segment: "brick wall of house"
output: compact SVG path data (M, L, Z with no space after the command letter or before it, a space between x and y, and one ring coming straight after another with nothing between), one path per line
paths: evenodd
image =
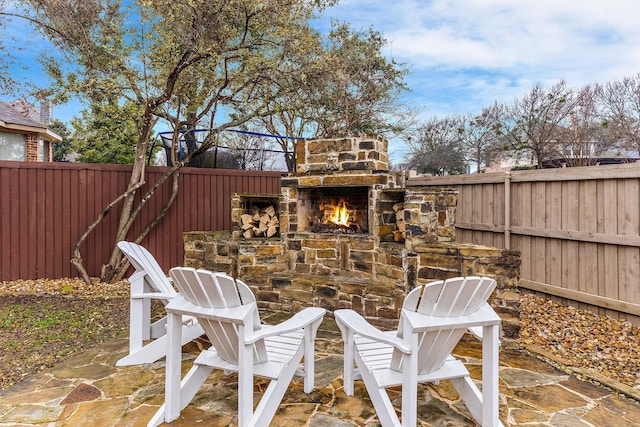
M38 134L34 133L26 134L26 162L35 162L39 161L38 154L38 144L39 140L38 138Z

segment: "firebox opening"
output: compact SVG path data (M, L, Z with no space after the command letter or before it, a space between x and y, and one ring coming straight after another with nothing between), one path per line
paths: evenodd
M315 188L300 188L298 199L299 231L304 232L339 234L368 234L368 219L369 211L368 207L369 193L368 187L317 187Z

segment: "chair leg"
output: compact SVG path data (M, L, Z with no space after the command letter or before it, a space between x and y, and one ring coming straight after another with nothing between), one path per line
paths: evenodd
M418 374L417 367L417 358L413 355L405 355L403 359L403 369L402 402L402 427L412 427L417 425L417 378Z
M165 421L170 422L178 418L180 413L189 403L207 379L213 368L205 365L194 365L181 381L182 349L182 315L169 313L167 327L167 335L153 342L165 341L166 361L165 396L165 402L148 423L147 427L156 427Z
M343 383L345 394L352 397L354 393L354 355L355 351L354 334L349 330L344 335L343 377Z
M248 327L241 324L238 328L239 343L238 344L238 366L243 368L238 370L238 427L244 427L248 426L253 412L253 383L254 379L253 370L253 344L244 345L244 340ZM253 325L252 318L245 321L249 325Z
M498 366L499 366L498 351L498 325L484 327L482 345L483 349L482 360L482 390L481 392L470 377L452 378L451 381L469 411L478 423L484 427L490 427L503 426L498 417L499 413Z
M136 272L129 278L130 286L130 334L130 354L142 347L144 341L150 339L150 324L151 302L149 298L140 296L147 291L147 286L144 279L145 275L143 272Z
M314 344L315 331L313 331L311 325L304 330L304 340L303 344L304 350L304 393L310 393L314 387L315 375Z
M130 313L129 336L129 349L130 353L134 353L143 347L143 341L151 339L150 318L150 300L147 298L134 298L136 297L130 299Z
M497 426L501 424L498 417L499 411L499 386L498 382L499 378L499 325L492 325L483 327L482 359L482 426Z
M264 425L265 420L272 420L275 413L287 390L290 383L303 356L304 349L300 348L296 354L289 361L280 374L279 378L270 382L255 410L247 426L254 427Z
M403 384L402 388L402 427L412 427L417 425L417 389L418 367L418 359L417 350L412 353L404 355L402 361ZM409 322L403 322L403 336L406 344L413 349L418 349L418 334L412 332L409 326Z
M181 315L173 313L168 313L168 318L167 335L168 341L166 361L165 396L165 421L169 422L175 419L179 416L181 409L180 384L181 380L181 360L182 356L181 337L182 328Z
M379 419L383 427L400 427L401 425L391 401L385 389L380 387L373 373L369 370L365 368L359 370L361 376ZM364 367L365 365L360 357L359 353L355 351L356 362L359 367Z

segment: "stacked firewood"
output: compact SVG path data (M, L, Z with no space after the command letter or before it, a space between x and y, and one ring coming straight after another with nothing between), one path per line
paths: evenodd
M404 214L405 214L404 209L404 203L397 203L392 206L395 213L397 229L394 233L394 240L398 242L400 241L404 241L406 237L406 228Z
M279 221L274 207L271 205L264 209L260 209L255 206L250 213L244 214L241 217L241 225L243 232L243 236L246 238L263 237L272 237L277 234L279 226Z

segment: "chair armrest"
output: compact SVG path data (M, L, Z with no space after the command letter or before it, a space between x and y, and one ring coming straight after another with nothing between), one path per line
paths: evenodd
M259 340L269 336L273 336L300 330L320 320L321 321L326 311L325 309L316 307L308 307L292 316L292 317L276 325L265 327L256 331L245 339L245 344L252 344Z
M147 293L135 294L131 294L130 298L135 299L145 298L164 299L169 300L175 297L177 295L175 294L166 294L158 292L145 292Z
M354 333L377 342L385 343L394 347L406 354L411 354L411 348L405 344L403 340L396 335L387 333L382 331L368 323L363 317L353 310L341 309L334 312L335 318L338 324L344 332L343 327Z

